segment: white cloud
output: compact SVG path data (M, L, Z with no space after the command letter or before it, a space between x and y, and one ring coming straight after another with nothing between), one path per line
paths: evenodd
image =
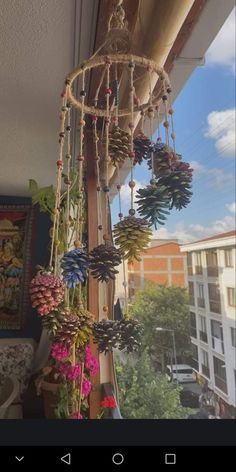
M226 204L226 208L232 213L236 213L236 202L233 202L229 204Z
M122 185L120 193L121 197L121 201L122 207L129 207L130 209L131 199L131 190L127 182L126 184ZM136 197L136 193L140 188L144 187L145 184L140 183L139 181L135 181L134 196L134 208L137 209L137 205L135 201Z
M217 151L222 153L225 157L233 157L235 154L235 108L219 111L214 111L209 114L207 118L208 126L205 136L215 140L215 144Z
M208 187L213 188L211 187L218 189L218 190L223 188L227 185L234 183L234 175L229 173L224 173L226 172L222 169L216 168L209 168L206 166L202 164L197 161L193 161L189 163L194 170L194 174L197 178L199 176L201 177L205 175L207 178L207 183Z
M224 66L231 70L235 74L235 10L233 10L224 24L213 42L208 50L206 54L206 60L208 64Z
M157 230L153 231L153 239L177 239L181 243L187 243L192 242L232 230L235 228L235 218L231 216L226 216L220 220L216 220L211 222L208 226L204 226L200 224L192 224L178 223L175 228L171 233L167 228L161 228Z

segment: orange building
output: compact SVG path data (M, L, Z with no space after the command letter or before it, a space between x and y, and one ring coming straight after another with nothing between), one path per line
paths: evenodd
M129 298L132 299L136 290L144 287L145 282L152 282L163 285L165 284L170 285L174 285L184 287L187 285L187 270L186 255L180 251L180 246L177 240L161 239L163 240L152 240L151 245L143 254L140 262L135 262L132 264L128 264L128 276Z

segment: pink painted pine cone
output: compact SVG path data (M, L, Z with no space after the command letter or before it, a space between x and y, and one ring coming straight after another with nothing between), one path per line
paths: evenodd
M63 299L64 293L64 283L60 278L55 276L51 274L37 274L32 280L30 284L30 296L33 309L36 308L39 315L44 316L48 314L55 308L60 304Z

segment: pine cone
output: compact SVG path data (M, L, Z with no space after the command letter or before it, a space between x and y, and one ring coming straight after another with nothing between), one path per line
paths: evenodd
M46 272L40 271L32 280L30 284L30 296L32 304L32 307L37 309L38 314L42 316L47 315L56 307L60 304L63 299L64 293L64 284L62 280L58 277Z
M110 279L115 279L115 275L119 272L114 268L121 263L121 255L119 250L112 245L108 244L101 244L93 249L90 253L90 266L92 273L93 277L103 282L109 282Z
M75 343L77 337L81 327L81 323L79 318L77 315L73 314L64 312L64 318L57 330L55 338L55 342L58 342L67 346L70 346ZM61 315L63 315L63 311L62 310Z
M163 175L171 170L171 166L172 162L176 159L175 155L172 149L166 145L167 144L157 142L154 146L153 149L153 170L156 177L157 178L161 177ZM152 162L151 157L148 161L149 170L150 169L152 168Z
M47 330L48 333L50 338L53 339L56 335L58 328L60 328L61 324L64 319L65 318L61 315L59 310L53 310L53 311L49 313L46 317L42 317L42 323L43 327Z
M133 319L127 319L125 318L120 321L119 322L119 329L121 337L121 341L118 348L121 350L126 349L128 353L135 351L136 351L140 348L141 344L141 336L143 329L142 325L137 320Z
M158 183L166 187L169 193L170 197L170 210L174 207L179 210L185 207L190 203L192 194L191 190L192 174L192 170L189 164L181 161L176 161L172 167L173 171L168 175L164 176L159 179Z
M135 259L139 261L141 260L140 255L145 249L150 241L151 231L146 220L132 216L126 217L114 226L114 230L115 242L120 248L122 254L124 258L131 262Z
M145 160L149 158L152 147L152 144L150 140L144 133L140 132L133 140L134 146L135 155L134 164L138 163L141 164L143 160Z
M117 126L113 126L109 133L109 156L110 154L112 164L115 166L119 163L124 162L126 158L127 158L130 151L130 145L131 141L129 133L126 132Z
M86 282L88 275L89 260L87 254L81 249L78 248L65 253L61 261L61 266L63 270L62 273L65 282L68 288L75 288L78 283L84 284Z
M58 325L55 335L55 341L64 344L69 345L76 344L77 349L81 348L86 344L87 344L92 333L94 319L92 315L81 307L77 308L78 309L72 308L69 310L62 309L59 314L60 325Z
M119 323L118 321L102 319L101 321L94 323L93 331L94 341L98 346L99 352L104 352L105 354L110 351L114 348L121 342L121 338L119 330Z
M150 223L151 226L153 223L156 229L157 222L158 223L163 225L166 219L166 215L170 215L168 210L170 205L170 197L168 191L164 185L159 185L159 181L158 184L150 185L144 188L137 191L137 195L138 211L141 216L146 218Z

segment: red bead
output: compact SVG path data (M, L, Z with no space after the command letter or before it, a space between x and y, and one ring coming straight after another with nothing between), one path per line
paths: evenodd
M63 161L62 160L58 160L57 163L58 168L59 167L63 167Z
M110 122L110 118L106 117L105 120L105 124L109 124Z
M115 123L117 122L117 120L116 116L113 116L112 118L112 122Z
M78 161L80 162L84 161L84 156L83 155L79 155L77 158Z
M110 88L106 88L105 91L105 93L111 95L112 93L112 89Z
M171 116L174 112L174 111L171 107L168 112Z
M61 96L63 99L66 95L65 91L64 90L61 94Z
M80 119L79 123L81 126L85 126L86 123L85 122L83 119Z
M116 190L120 190L121 189L121 185L119 183L116 188L118 189Z
M140 99L138 97L134 97L134 101L135 105L139 106L140 104Z
M96 115L92 115L92 121L95 122L97 121L97 116Z
M129 154L129 158L134 159L135 157L135 152L134 151L130 151Z

